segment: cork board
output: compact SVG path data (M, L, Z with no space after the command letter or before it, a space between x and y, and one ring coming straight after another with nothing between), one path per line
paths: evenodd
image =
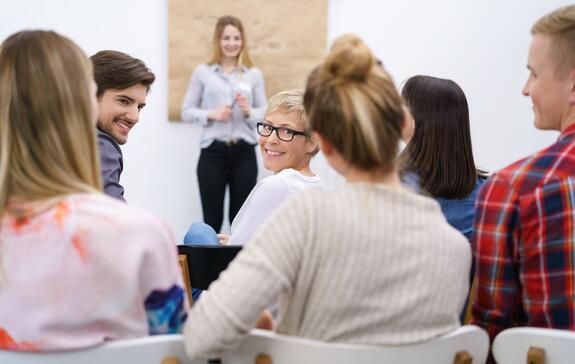
M207 61L211 54L211 42L217 19L224 15L233 15L241 19L245 29L250 55L255 66L263 72L267 98L280 91L292 88L303 88L309 72L322 61L326 54L327 12L327 0L169 0L168 18L169 54L169 100L168 104L169 120L180 121L180 109L192 72L196 66Z

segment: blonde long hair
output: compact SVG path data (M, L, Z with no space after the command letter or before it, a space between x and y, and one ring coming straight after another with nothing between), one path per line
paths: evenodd
M91 63L84 53L70 40L52 31L23 31L14 34L5 40L0 47L0 217L4 213L8 199L13 198L22 201L32 201L63 196L73 193L97 191L101 189L101 182L93 116L95 111L93 91L89 84L93 83Z
M241 22L237 17L231 16L222 16L217 22L212 41L212 55L210 59L207 63L210 64L219 64L221 61L223 56L221 51L220 40L226 26L231 25L238 29L242 38L242 46L238 56L238 68L244 66L248 68L254 67L248 51L248 43L245 31Z

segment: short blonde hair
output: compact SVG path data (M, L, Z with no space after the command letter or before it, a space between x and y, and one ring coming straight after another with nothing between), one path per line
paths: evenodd
M575 69L575 5L560 8L540 18L532 27L531 32L533 36L539 34L551 37L552 42L551 49L553 57L557 67L555 71L556 75L560 77L564 77L569 72Z
M363 170L376 173L388 173L395 167L404 115L401 98L391 78L383 68L377 65L375 57L365 43L357 36L349 34L337 39L325 61L311 73L308 79L304 99L305 109L310 120L311 129L330 142L343 158L352 165Z
M50 31L24 31L12 35L0 45L0 217L10 197L25 201L32 201L80 192L93 192L101 189L101 183L95 131L94 110L95 97L90 86L93 82L91 63L84 53L69 39Z
M304 126L304 131L308 140L311 138L311 132L308 118L305 112L303 101L303 97L304 93L303 90L294 89L280 92L270 98L268 103L264 112L264 120L270 115L278 112L286 114L289 113L295 113ZM319 152L319 146L314 151L309 154L313 157Z
M222 16L217 22L212 41L212 55L210 59L207 63L210 64L219 64L221 61L223 56L221 51L220 40L226 26L231 25L238 29L241 35L242 41L242 45L238 57L238 67L246 66L248 69L254 66L248 51L248 41L242 22L236 16Z

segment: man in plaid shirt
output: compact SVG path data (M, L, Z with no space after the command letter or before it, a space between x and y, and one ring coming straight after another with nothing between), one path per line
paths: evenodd
M561 132L558 141L549 147L515 163L494 174L483 187L478 197L473 244L476 262L476 287L472 322L486 329L492 339L503 329L515 326L531 326L575 330L575 6L568 6L554 11L537 21L531 31L533 36L528 55L529 76L522 93L531 98L535 117L535 127L542 130L557 130Z

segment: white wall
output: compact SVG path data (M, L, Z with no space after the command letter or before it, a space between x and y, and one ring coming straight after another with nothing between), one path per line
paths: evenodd
M481 1L435 0L370 1L366 0L329 0L328 33L329 44L336 37L346 32L354 32L362 36L386 65L398 84L414 74L425 74L450 78L459 83L467 94L470 107L474 148L478 164L490 170L499 168L552 142L557 133L536 131L532 126L531 102L519 94L528 72L525 68L530 26L539 16L570 2L558 0L485 0ZM131 133L129 142L123 147L125 160L122 182L126 189L126 197L132 203L152 210L171 223L178 238L182 236L190 222L201 219L201 210L195 172L198 155L199 130L196 126L167 122L167 0L100 0L96 1L52 0L0 0L0 39L25 28L53 29L72 38L90 55L101 49L117 49L144 60L158 76L141 117L141 122ZM336 179L320 156L314 163L315 170L329 183Z

